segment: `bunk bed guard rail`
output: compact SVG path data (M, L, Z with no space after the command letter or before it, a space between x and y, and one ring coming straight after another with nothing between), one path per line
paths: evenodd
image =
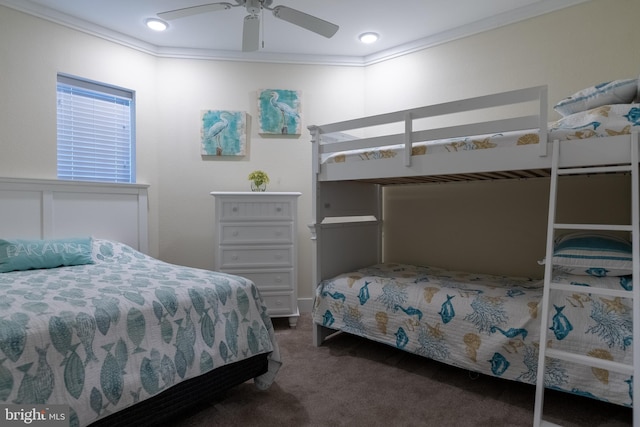
M404 145L403 153L405 166L410 166L413 144L417 142L530 129L540 129L540 139L539 144L541 156L547 156L547 147L548 89L545 85L487 95L382 114L317 126L313 125L308 127L312 136L311 141L314 147L313 154L313 175L319 174L322 156L336 152L400 144ZM414 130L414 123L418 120L460 113L480 112L493 108L509 108L520 104L534 102L538 112L530 115L519 115L509 118L452 126L437 127L423 130ZM390 125L404 123L404 132L390 134L371 136L350 140L326 143L321 140L322 135L370 128L374 126Z

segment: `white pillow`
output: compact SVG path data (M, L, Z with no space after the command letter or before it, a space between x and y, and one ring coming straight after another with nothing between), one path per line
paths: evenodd
M560 101L554 106L554 110L564 116L570 115L579 112L584 111L604 105L613 104L624 104L631 103L638 94L638 78L633 78L603 83L584 89Z

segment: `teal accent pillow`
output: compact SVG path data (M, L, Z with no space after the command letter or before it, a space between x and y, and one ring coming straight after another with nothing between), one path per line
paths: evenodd
M616 236L608 235L578 232L565 235L560 237L556 240L552 262L555 268L570 274L579 275L586 275L598 277L613 276L622 276L632 274L633 262L631 243L627 240Z
M52 239L44 240L30 240L16 239L10 240L0 239L0 273L20 270L39 269L88 264L94 263L92 256L92 238L87 237L83 238Z

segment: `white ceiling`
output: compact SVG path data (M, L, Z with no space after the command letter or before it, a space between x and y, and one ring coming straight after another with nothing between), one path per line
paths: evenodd
M0 4L128 45L161 56L197 57L322 63L367 64L455 39L574 5L588 0L303 0L274 0L272 6L284 5L337 24L340 28L334 37L328 39L276 18L268 11L263 11L261 32L264 45L257 53L241 53L243 19L247 12L244 6L173 20L168 30L162 33L153 32L145 26L144 21L160 12L212 2L205 0L0 0ZM380 33L381 39L373 45L363 45L356 39L359 34L368 31ZM231 3L235 0L221 0Z

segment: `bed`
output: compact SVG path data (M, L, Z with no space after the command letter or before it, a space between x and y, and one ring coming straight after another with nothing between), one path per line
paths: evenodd
M623 79L589 87L558 102L554 107L562 118L549 124L547 117L547 87L541 86L311 127L313 149L313 218L310 227L313 244L314 341L317 346L337 331L351 333L479 373L535 384L538 360L537 345L540 331L538 307L544 287L543 280L447 270L426 264L421 266L385 262L382 251L384 231L383 188L388 185L550 177L554 140L559 144L559 165L567 167L600 166L628 163L633 143L637 146L640 123L638 79ZM557 334L551 344L610 360L632 363L634 337L631 326L631 302L623 298L607 300L585 292L558 292L552 299L549 323ZM545 386L622 405L632 406L632 382L629 376L558 362L546 367ZM555 267L555 281L614 289L629 289L632 278L628 274L600 277L575 273L572 269Z
M147 187L140 185L114 185L3 178L0 182L0 212L3 217L0 240L0 398L13 409L57 408L72 426L101 425L151 425L165 422L203 401L210 401L237 384L251 379L260 390L269 388L280 366L280 356L272 325L258 290L252 282L239 276L169 264L147 255Z

